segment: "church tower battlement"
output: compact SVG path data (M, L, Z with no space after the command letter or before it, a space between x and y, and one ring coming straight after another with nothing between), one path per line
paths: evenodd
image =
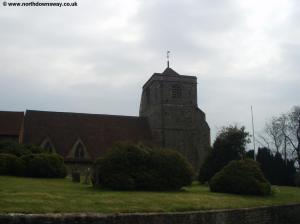
M208 146L210 145L210 130L205 118L205 113L197 107L197 77L193 76L180 75L168 66L163 73L154 73L146 83L144 84L142 94L139 113L140 117L147 117L153 137L155 142L160 146L177 150L183 154L191 163L194 167L196 172L198 171L207 153Z

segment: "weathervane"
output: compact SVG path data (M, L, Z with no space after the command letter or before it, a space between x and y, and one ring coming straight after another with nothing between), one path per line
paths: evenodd
M170 51L167 51L167 66L169 69L169 57Z

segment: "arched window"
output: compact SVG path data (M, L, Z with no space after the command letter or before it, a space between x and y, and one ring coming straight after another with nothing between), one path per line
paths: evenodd
M44 150L48 153L52 153L55 152L55 149L50 139L49 138L48 136L47 138L45 138L43 142L42 142L40 146L42 147L40 148L46 149Z
M49 153L51 153L53 150L50 142L49 141L45 143L47 144L44 145L44 149Z
M176 84L172 85L172 98L181 98L182 94L182 90L180 85Z
M85 154L84 146L83 146L81 142L79 142L76 147L75 150L75 155L74 155L76 159L80 159L84 158Z
M74 144L73 145L66 156L66 159L71 160L79 161L83 159L86 160L92 160L91 154L89 152L84 142L79 138L74 142Z

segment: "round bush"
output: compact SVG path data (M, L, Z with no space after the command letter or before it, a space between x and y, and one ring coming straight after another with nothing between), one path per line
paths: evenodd
M209 184L211 191L215 192L219 192L239 194L264 195L271 194L271 187L269 182L264 177L262 172L259 167L259 164L252 160L248 159L246 160L237 160L231 162L227 165L220 171L213 176L210 181Z
M150 154L150 159L149 170L152 166L154 169L150 172L150 176L152 176L151 183L152 189L159 190L179 190L181 187L190 185L192 181L193 173L194 175L192 168L190 164L183 155L173 150L159 149L161 150L153 150Z
M67 172L66 167L64 164L63 158L60 156L56 154L46 154L42 153L40 154L31 154L22 156L21 158L24 162L25 166L24 175L27 176L33 177L54 178L63 178L66 176Z
M24 167L24 163L21 159L16 156L12 154L7 154L1 153L0 156L0 175L21 175L23 171Z
M193 173L191 166L183 156L177 152L170 150L150 149L140 145L120 144L110 150L104 157L99 159L95 162L93 178L94 186L102 186L117 190L153 190L157 191L170 190L177 190L184 186L191 184Z

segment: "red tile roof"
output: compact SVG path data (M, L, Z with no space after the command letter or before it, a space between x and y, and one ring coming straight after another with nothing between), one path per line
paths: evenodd
M24 116L24 112L18 112L4 111L0 111L0 135L9 136L19 136L21 129Z
M95 158L101 155L116 142L122 141L133 142L143 142L147 144L151 142L151 134L147 119L141 117L108 115L90 114L59 112L54 112L36 111L28 110L25 115L24 128L24 142L40 145L45 138L49 137L57 152L66 157L68 153L79 138L82 141L93 158Z

